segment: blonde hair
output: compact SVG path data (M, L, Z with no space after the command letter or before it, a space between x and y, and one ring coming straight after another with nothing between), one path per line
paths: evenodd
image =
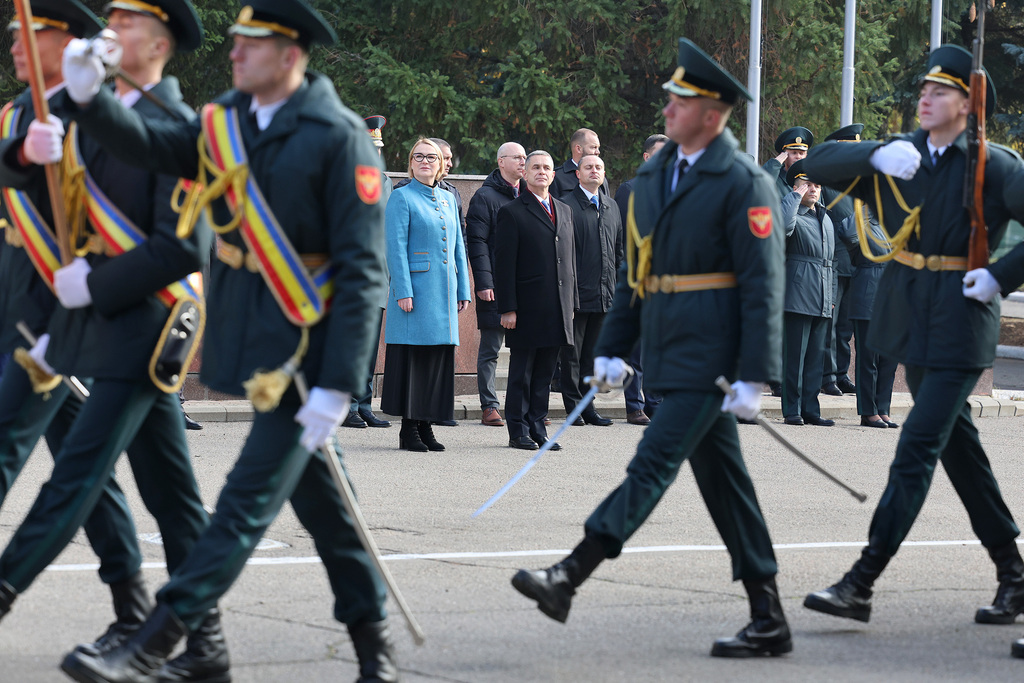
M410 178L415 179L412 166L413 162L413 154L415 149L421 144L425 144L434 149L438 159L438 169L431 185L435 186L443 175L445 166L443 158L443 154L439 146L429 138L420 137L411 148L408 157L408 165L407 170Z

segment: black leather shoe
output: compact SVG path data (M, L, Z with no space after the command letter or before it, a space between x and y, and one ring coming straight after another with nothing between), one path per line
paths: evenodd
M896 422L888 419L883 419L883 420L889 428L898 428L899 426L900 425Z
M1005 625L1014 623L1016 617L1024 612L1024 579L1001 581L992 605L980 608L976 613L975 622L983 624L996 624Z
M0 620L2 620L5 615L8 614L13 603L17 596L16 592L9 584L4 581L0 580Z
M784 420L785 424L789 425L800 426L805 425L804 420L801 416L795 415L785 416Z
M364 622L348 627L359 664L359 677L356 683L394 683L400 680L400 676L387 619L377 622Z
M591 411L584 411L581 416L584 422L587 424L598 426L609 426L612 424L612 420L602 416L595 410Z
M771 392L772 397L782 397L783 389L781 383L773 382L768 382Z
M377 428L386 428L391 427L391 421L379 418L369 409L361 409L357 413L367 426Z
M155 677L159 683L227 683L231 681L229 656L221 627L220 612L216 608L211 610L195 632L189 635L185 652L164 664Z
M868 417L870 416L861 416L860 424L863 426L878 428L887 429L889 425L883 420L879 419L873 420Z
M533 436L533 440L537 443L538 447L542 447L547 443L548 439L545 437L539 437ZM548 451L560 451L562 448L558 442L553 442L551 446L549 447Z
M791 634L782 611L781 605L774 579L762 581L743 581L747 589L751 607L751 622L734 637L715 640L711 653L712 657L747 658L767 655L777 656L791 652L793 648Z
M834 396L842 396L844 392L839 388L835 382L832 382L822 386L820 391L824 394Z
M821 418L820 416L815 416L803 415L802 417L805 424L816 426L830 427L835 425L835 421L830 419Z
M449 420L443 420L431 421L430 424L440 426L454 427L458 426L458 422L453 419Z
M509 447L526 450L536 450L540 447L534 440L527 436L523 436L521 437L513 438L509 440Z
M531 571L527 570L519 570L512 579L512 584L515 589L525 596L537 602L538 607L544 614L561 623L565 623L571 606L571 601L575 591L564 568L559 564L547 569Z
M366 428L367 424L363 419L358 412L354 412L350 411L341 426L352 428Z
M187 430L203 430L203 425L189 416L187 413L183 413L185 425Z
M855 585L848 573L840 582L826 589L809 594L804 600L803 607L830 615L866 622L870 621L872 590Z
M1011 656L1016 657L1014 658L1024 659L1024 637L1014 642L1011 647Z
M586 422L584 420L582 416L578 416L572 424L574 426L585 426Z
M856 385L850 380L848 376L844 375L837 379L836 384L839 389L845 394L852 394L856 393Z

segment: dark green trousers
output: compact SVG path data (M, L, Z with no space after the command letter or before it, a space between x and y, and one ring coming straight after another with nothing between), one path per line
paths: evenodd
M1019 531L1003 499L972 420L970 407L966 400L981 374L981 370L931 369L907 365L906 376L915 404L903 425L887 485L874 514L869 531L869 543L890 557L895 554L911 528L923 504L933 477L936 463L941 461L956 492L967 510L973 530L987 549L1007 544L1019 535Z
M0 557L0 577L21 593L57 557L91 513L101 497L121 453L126 449L143 502L159 524L168 565L171 570L182 562L207 522L193 474L185 437L183 418L177 396L160 392L147 381L95 380L91 395L68 433L58 454L50 480L44 484L31 509ZM138 551L134 527L130 524L109 530L120 544Z
M665 393L656 415L645 431L635 456L628 465L626 479L597 508L585 523L586 534L601 540L608 557L618 557L624 544L648 517L676 477L683 462L689 460L698 486L713 520L731 556L734 580L758 580L773 577L778 571L768 531L757 501L753 485L743 462L734 416L720 411L722 392L700 392L670 391Z
M33 392L28 376L16 362L7 364L0 382L0 505L39 439L44 433L51 454L55 454L55 468L59 462L59 455L66 436L82 407L63 384L54 389L47 398ZM137 544L134 525L125 497L113 477L108 475L99 486L98 496L90 514L80 523L100 561L99 577L108 584L125 580L137 572L141 565L141 555ZM19 593L28 586L9 581Z
M784 312L783 363L784 379L782 401L783 414L788 417L795 416L821 417L818 397L822 383L822 367L827 350L827 333L829 318Z
M383 620L386 588L359 541L321 453L311 455L298 443L303 428L293 419L299 407L294 389L290 389L281 405L272 413L256 413L249 435L220 495L210 524L185 562L172 575L170 580L157 594L158 601L168 605L190 630L194 629L238 577L259 541L286 501L290 500L300 522L311 535L327 572L335 599L334 617L345 624Z

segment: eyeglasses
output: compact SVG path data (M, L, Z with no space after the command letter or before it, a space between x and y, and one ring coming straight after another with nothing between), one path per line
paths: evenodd
M415 153L412 155L412 159L417 162L421 162L426 161L430 163L437 162L439 158L437 154L429 154Z
M498 158L510 158L517 162L525 162L527 157L523 155L503 155Z

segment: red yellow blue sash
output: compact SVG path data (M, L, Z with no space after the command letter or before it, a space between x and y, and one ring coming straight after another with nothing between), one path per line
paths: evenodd
M1 190L9 219L21 237L29 257L37 272L52 290L54 272L61 267L60 255L55 236L30 199L24 192L11 188L5 187ZM0 113L0 139L8 139L16 131L18 120L23 111L22 107L15 107L9 102Z
M333 270L329 264L312 274L308 271L278 222L254 179L246 172L244 193L239 193L234 184L228 184L224 194L230 208L236 214L241 210L240 232L248 251L254 255L259 271L288 320L299 327L309 327L317 323L326 311L333 293ZM236 109L208 103L202 110L201 118L206 150L214 169L221 174L232 172L248 164Z
M82 160L78 143L77 126L72 122L67 135L69 142L66 146L67 161L71 169L82 172L85 190L83 199L89 221L95 231L103 240L113 255L120 255L146 242L147 236L133 224L105 194L89 173ZM201 301L201 276L197 272L171 284L156 293L157 298L168 307L172 307L180 299L191 299L197 302Z

